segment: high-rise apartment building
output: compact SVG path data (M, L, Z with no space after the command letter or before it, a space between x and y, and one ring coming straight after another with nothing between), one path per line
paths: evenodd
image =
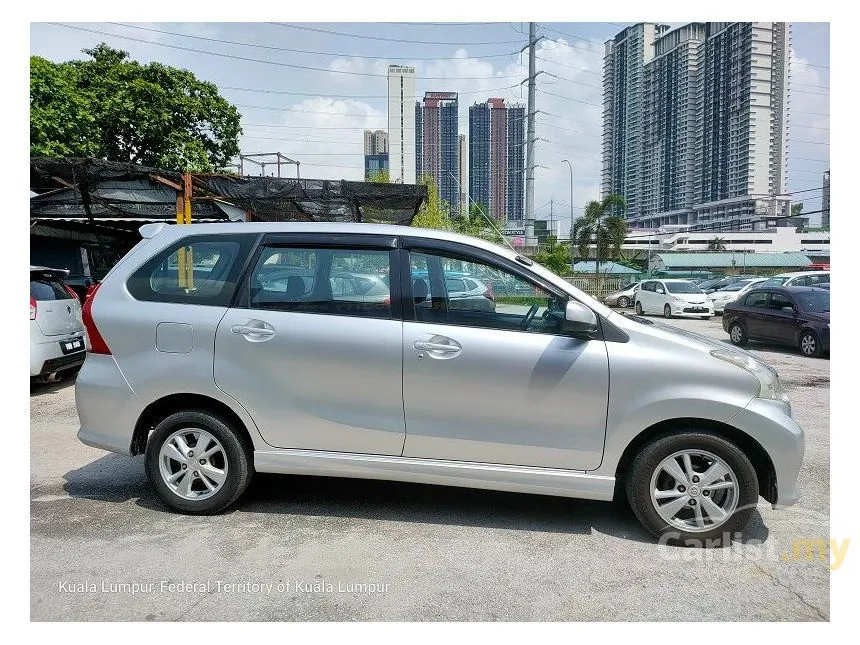
M382 130L371 131L366 129L364 132L364 163L365 179L370 178L375 176L382 171L390 171L389 162L389 147L388 134Z
M785 23L690 23L671 31L667 25L644 23L626 28L604 46L604 112L602 194L623 194L627 203L626 215L632 226L654 227L671 224L755 228L760 222L789 214L790 199L785 196L787 158L789 25Z
M496 220L517 223L523 221L524 179L524 132L525 108L520 105L505 105L504 100L499 98L491 98L487 102L474 104L469 110L469 196L472 201L487 208L490 216Z
M459 214L461 217L468 214L468 199L467 188L468 186L466 177L467 173L467 160L466 137L463 133L458 135L458 180L459 202Z
M415 68L397 65L389 65L387 78L388 82L388 127L389 149L389 170L392 182L412 184L416 183L415 168L415 115L413 108L415 97Z
M822 187L821 224L823 228L829 229L830 225L830 171L829 169L823 173L822 182Z
M459 177L458 94L451 92L426 92L423 101L415 103L415 149L421 153L416 153L416 174L419 178L425 175L432 176L439 190L440 199L447 203L451 213L456 214L461 206L458 185Z

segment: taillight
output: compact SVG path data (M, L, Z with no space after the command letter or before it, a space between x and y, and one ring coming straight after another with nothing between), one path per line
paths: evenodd
M35 320L37 313L37 303L31 294L30 303L30 320Z
M492 285L488 285L487 288L483 294L484 297L490 300L494 300L494 293L492 287Z
M388 305L390 306L391 302L391 300L390 296L389 296L384 299L383 304Z
M101 284L101 283L91 286L88 290L86 300L82 309L82 319L88 335L90 346L88 351L97 354L111 355L111 352L97 328L91 313L92 303Z

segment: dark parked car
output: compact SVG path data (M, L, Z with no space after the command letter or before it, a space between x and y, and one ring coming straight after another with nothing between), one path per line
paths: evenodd
M722 289L736 282L757 277L753 275L731 275L710 281L706 281L698 285L704 292L709 294Z
M741 300L725 304L723 326L728 333L732 342L737 345L745 345L750 339L795 346L806 356L820 357L829 350L829 320L830 294L829 290L811 287L756 287L747 293Z

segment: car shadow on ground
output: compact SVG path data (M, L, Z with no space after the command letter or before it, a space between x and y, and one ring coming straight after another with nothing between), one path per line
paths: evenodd
M31 377L30 384L30 397L48 394L52 394L62 390L68 387L74 387L75 376L71 376L64 376L57 380L52 382L43 381L37 378Z
M242 499L224 514L260 513L301 516L361 519L587 535L596 532L638 542L655 544L657 540L640 525L625 499L603 502L557 497L387 481L258 473ZM133 501L140 507L160 513L172 512L155 494L147 481L142 456L132 458L109 454L65 475L64 489L71 497L114 503ZM739 542L755 540L764 542L769 532L760 514L757 510Z

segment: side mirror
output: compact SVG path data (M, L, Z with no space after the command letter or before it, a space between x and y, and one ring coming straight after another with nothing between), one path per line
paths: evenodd
M664 294L665 293L663 289L659 288L657 288L656 291L656 293L660 294Z
M794 314L795 312L793 307L789 306L784 306L783 308L782 306L782 311L787 313Z
M598 332L598 322L596 314L588 307L574 300L569 300L566 305L565 313L564 330L577 335L590 335Z

